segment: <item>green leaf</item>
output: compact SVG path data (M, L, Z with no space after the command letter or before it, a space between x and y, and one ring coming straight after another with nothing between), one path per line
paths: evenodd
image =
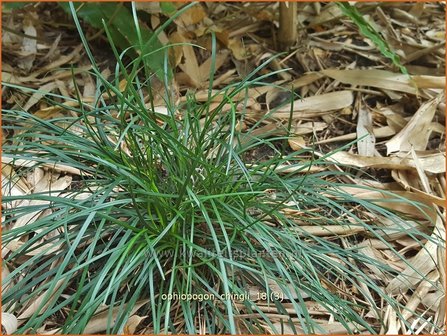
M2 11L3 10L8 10L19 9L24 7L31 3L32 2L5 2L7 3L3 3Z
M163 45L157 38L153 38L154 34L150 29L140 22L139 28L142 38L143 46L138 39L137 30L133 23L134 21L132 14L122 3L107 3L74 3L76 9L77 15L93 27L99 29L103 29L103 20L107 25L114 44L122 50L131 47L130 52L133 57L140 55L145 55L151 53L151 57L144 57L143 62L153 71L157 73L162 72L164 61L164 55L162 51ZM68 13L70 13L69 3L58 3Z
M168 16L172 16L177 10L176 6L173 3L169 2L160 2L160 7L162 11L162 13Z

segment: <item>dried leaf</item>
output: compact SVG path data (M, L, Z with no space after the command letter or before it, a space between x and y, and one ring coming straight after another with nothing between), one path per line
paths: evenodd
M296 100L294 101L292 118L300 118L317 116L323 113L344 108L352 105L353 101L353 95L352 91L346 90L344 91L338 91ZM272 114L274 117L281 118L289 118L291 106L291 104L287 104L286 106L280 108Z
M375 87L388 90L404 92L416 95L418 90L418 89L429 88L444 88L445 84L445 76L441 77L429 76L416 76L412 77L407 75L394 73L389 71L373 69L363 70L347 70L327 69L320 71L324 74L343 83L359 86L366 86Z
M203 84L201 80L201 75L199 65L195 54L194 47L188 44L182 45L183 53L183 58L184 62L179 65L180 69L188 76L191 81L191 84L197 88L202 88ZM183 36L183 42L186 42L186 40Z
M395 335L399 334L400 327L398 321L396 312L391 305L387 305L387 310L388 314L386 315L387 317L384 321L388 323L388 328L386 332L387 335Z
M303 137L299 136L295 136L288 139L289 146L295 151L301 150L302 149L306 147L306 143Z
M1 290L3 294L9 287L13 285L12 280L9 282L5 282L6 277L9 276L10 272L7 265L3 261L2 266L2 270L1 279L3 280Z
M415 150L425 150L432 130L430 126L438 105L444 98L444 94L439 94L437 97L430 100L421 105L421 106L404 128L390 140L386 144L388 154L395 152L409 152L412 148Z
M302 123L294 127L294 135L299 135L312 134L312 133L321 131L327 128L327 123L323 122L309 122L305 123Z
M422 220L430 220L434 222L437 217L436 212L436 208L431 201L421 197L414 193L408 191L394 190L390 190L386 192L379 190L370 190L362 188L341 186L340 189L348 193L357 198L362 199L373 200L375 204L407 214L415 218L418 218ZM424 206L424 212L422 212L420 207L408 202L398 202L394 201L392 202L386 201L391 198L395 199L396 197L423 204Z
M78 169L67 165L52 163L44 163L40 165L43 167L48 168L56 171L69 173L72 174L77 175L81 175L81 173L86 175L90 175L89 173L83 172L82 172ZM2 155L1 159L2 163L6 164L10 164L19 167L34 167L39 162L28 159L13 159Z
M213 62L212 57L210 57L204 62L200 65L199 69L200 81L203 85L204 86L208 83L210 75L211 67L211 66L214 61L214 71L216 71L220 69L220 68L228 58L228 56L229 52L225 50L221 52L216 55L214 60Z
M356 139L357 137L356 133L351 133L347 134L322 140L315 142L315 144L322 144L341 141L348 141ZM392 127L386 126L385 127L375 128L373 129L373 133L376 139L377 138L382 138L391 136L395 134L395 132Z
M232 56L238 61L242 61L246 60L247 56L247 51L242 42L240 38L231 38L228 43L228 47L231 51L232 52Z
M366 227L358 226L337 225L315 226L309 226L301 225L298 227L292 229L298 234L309 235L307 234L318 236L348 236L353 235L367 231Z
M437 252L438 249L445 249L445 246L443 247L439 245L445 239L445 228L443 219L438 216L437 218L436 225L430 239L416 255L408 261L408 265L404 271L396 277L390 281L386 288L387 292L392 294L396 294L400 292L405 292L423 280L422 277L426 275L437 267L437 265L444 262L443 260L437 260L438 255Z
M17 319L13 314L7 313L6 313L2 311L1 315L2 333L3 335L3 330L7 335L12 334L17 330L18 324Z
M372 122L372 118L371 114L368 110L364 108L360 108L358 113L357 132L357 138L359 141L357 142L358 150L359 155L369 157L373 157L375 152L375 139Z
M30 108L36 104L47 94L51 92L56 88L57 88L57 84L55 82L51 82L42 86L35 92L32 95L27 102L23 108L24 111L29 111Z
M199 23L200 22L207 16L205 11L203 7L199 2L198 4L190 8L184 12L175 20L174 20L178 25L183 26L187 26Z
M98 333L104 331L108 328L112 328L114 325L119 312L122 308L121 306L117 306L112 309L112 321L109 321L109 310L105 309L97 314L89 321L84 330L84 334L89 334ZM136 311L149 301L147 300L143 300L135 303L134 307L132 309L130 314L135 314Z
M135 2L136 7L137 9L150 14L158 14L162 12L160 5L160 2L154 2L150 1L152 2Z
M416 168L416 163L411 158L389 157L367 157L353 154L346 152L340 151L331 155L328 159L332 162L364 168L376 168L399 169L405 169ZM430 173L441 173L445 172L445 153L439 153L424 156L419 158L419 163L423 170Z
M312 21L309 26L312 27L318 26L335 20L343 15L343 14L342 10L334 3L332 3L324 7L320 14L315 17Z
M48 196L56 197L71 184L72 178L71 176L65 176L53 182L48 180L49 176L47 174L47 178L42 179L34 188L33 193L47 193L48 191ZM38 210L34 211L29 211L24 215L19 218L15 223L14 227L17 228L25 225L30 224L37 220L39 216L43 210ZM50 204L50 201L36 200L25 200L22 206L30 206L32 207L41 205ZM30 204L26 204L27 201Z
M413 315L415 314L417 308L422 300L428 293L432 288L432 283L436 282L439 278L439 274L437 270L435 270L428 274L427 278L422 281L411 296L402 312L402 316L407 320Z
M143 317L136 315L132 315L128 320L125 325L123 329L125 335L132 335L135 333L136 329L141 321L145 318L143 315Z
M39 313L41 313L45 311L50 303L52 298L58 290L61 285L65 282L65 279L60 279L56 284L54 288L52 293L50 295L49 289L43 291L35 300L31 301L31 304L28 306L26 308L20 315L18 319L22 320L21 322L32 316L39 308L42 304L41 310L40 308ZM44 300L46 300L45 304ZM48 297L46 296L49 295Z
M26 18L23 22L23 30L24 34L28 35L23 38L22 43L21 49L23 57L20 60L18 64L20 68L25 69L23 70L28 71L32 68L37 52L37 33L36 29L33 24L32 19Z

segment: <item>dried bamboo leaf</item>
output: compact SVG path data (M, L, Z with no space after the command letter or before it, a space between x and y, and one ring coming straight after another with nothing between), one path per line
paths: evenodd
M9 276L10 272L8 267L9 266L4 263L2 263L2 270L1 277L3 281L2 283L1 290L3 294L9 287L13 285L13 280L12 280L9 282L4 282L6 277Z
M82 172L78 169L67 165L59 164L44 163L40 166L60 172L65 172L71 174L77 175L81 175L81 173L87 175L91 175L88 173ZM39 162L31 160L19 159L14 159L7 157L2 156L1 159L2 163L10 164L15 166L18 167L33 167L37 164L39 164Z
M326 139L315 142L315 144L323 144L341 141L348 141L356 139L356 133L348 133L350 134L346 134L339 136ZM373 129L373 133L376 138L382 138L391 136L395 134L395 133L394 129L388 126L383 126L385 127L375 128Z
M309 26L312 27L316 26L333 21L338 18L342 16L343 14L342 10L334 3L329 4L329 5L324 7L320 14L313 19Z
M397 319L397 314L395 310L391 305L387 305L388 315L387 313L387 317L384 322L388 325L386 333L388 335L395 335L399 334L400 327L398 317Z
M3 335L3 331L8 335L12 334L17 330L18 324L17 319L13 314L7 313L6 313L2 311L1 313L1 317L2 333Z
M123 308L119 305L112 309L112 321L109 321L109 310L105 309L97 314L89 321L84 330L84 334L91 334L98 333L104 331L108 328L112 328L113 327L119 312ZM150 300L142 300L135 303L134 307L132 309L130 314L136 314L134 313Z
M352 105L353 101L353 92L348 90L338 91L315 96L305 98L293 101L293 113L292 118L297 118L317 115L344 108ZM288 119L290 115L291 104L288 104L280 108L271 115L278 118L284 118Z
M23 108L24 111L28 111L31 107L38 103L45 95L51 92L56 88L57 88L57 84L55 82L51 82L46 84L45 84L39 88L36 92L34 92L27 102Z
M180 69L190 78L192 84L197 88L201 88L203 83L201 81L200 70L196 55L193 46L188 44L183 46L184 63L179 65ZM182 41L184 42L187 40L185 39Z
M446 198L438 196L431 193L427 193L418 189L419 185L417 179L414 175L414 172L399 170L401 171L392 170L392 176L396 182L398 182L404 189L412 192L418 195L418 197L441 207L445 207L446 203Z
M341 236L339 235L346 236L354 235L368 230L364 227L358 226L337 225L315 226L307 226L301 225L291 230L298 234L302 233L303 234L309 234L317 236L335 236L333 235Z
M34 193L44 193L48 192L48 196L56 197L71 184L72 180L72 176L65 176L51 183L45 179L37 184L34 189ZM39 216L43 210L38 210L36 211L31 211L27 212L27 214L22 216L15 222L14 227L17 228L26 225L30 224L37 220ZM29 206L36 206L41 205L50 204L50 201L36 200L29 201Z
M409 152L412 148L415 150L425 150L428 142L429 137L432 131L430 127L432 120L436 112L437 107L444 98L444 94L442 93L436 97L426 102L422 105L403 129L391 139L386 144L388 154L395 152Z
M368 157L357 155L342 151L340 151L331 155L328 159L333 162L363 168L376 168L399 169L407 169L416 168L416 164L413 159L396 157ZM427 172L436 174L437 173L445 173L445 165L446 161L444 152L435 154L428 155L419 158L419 164L422 169Z
M436 282L439 278L439 274L437 270L435 270L428 274L427 278L422 281L411 296L402 312L402 316L407 320L413 315L414 315L418 306L421 302L423 298L427 295L429 291L433 288L432 283Z
M145 316L133 315L131 316L130 316L123 329L124 334L127 335L134 335L136 330L136 329L142 320L145 319Z
M363 199L374 200L374 203L403 213L408 214L414 218L419 218L423 220L430 219L433 223L437 217L435 207L431 201L412 192L399 190L389 190L394 196L391 195L379 190L371 190L354 187L345 187L343 186L339 188L357 198ZM412 201L422 203L424 206L425 215L420 208L407 202L387 202L386 199L394 198L397 196Z
M324 74L343 83L360 86L367 86L394 91L400 91L416 95L418 90L418 89L429 88L443 89L445 86L445 76L435 77L437 76L411 76L395 73L389 71L373 69L361 70L348 70L327 69L320 71Z
M36 57L37 51L37 31L33 24L33 18L25 18L23 22L23 28L22 26L23 31L27 36L24 37L22 41L21 52L22 56L19 60L18 64L20 68L24 69L26 72L30 71L33 66Z
M363 242L354 246L359 248L359 253L363 255L369 259L376 260L385 264L387 264L387 261L382 254L375 245L373 240L368 239ZM389 281L387 274L382 271L379 267L372 263L366 263L365 265L374 275L380 279L385 282ZM386 248L390 248L383 243L382 243Z
M64 279L60 279L56 284L54 288L52 293L47 297L45 297L49 294L49 289L45 290L22 312L18 318L20 321L21 319L20 324L22 324L27 319L30 317L37 311L44 301L45 298L47 302L43 304L42 308L38 311L41 313L45 311L50 303L52 298L59 288L66 280Z
M443 241L445 237L445 229L444 222L440 216L438 216L434 230L431 236L432 239L428 241L420 251L412 258L408 261L409 263L404 271L396 277L390 281L386 288L387 292L394 294L405 291L412 288L423 280L423 276L425 276L436 268L438 264L445 262L442 260L438 260L438 249L445 249L445 245L441 246L441 241Z
M297 151L307 147L306 144L305 140L303 137L299 136L296 136L288 138L288 143L292 150Z
M372 121L372 115L368 110L364 108L360 108L358 113L357 130L357 139L359 140L357 143L359 155L369 157L373 157L375 152L375 139Z
M36 248L33 249L24 253L24 255L29 256L34 256L39 254L50 255L60 250L64 242L60 242L55 244L51 242L51 245L46 244L40 247ZM22 248L26 243L26 242L19 241L15 240L13 240L4 245L4 247L13 252L18 250Z

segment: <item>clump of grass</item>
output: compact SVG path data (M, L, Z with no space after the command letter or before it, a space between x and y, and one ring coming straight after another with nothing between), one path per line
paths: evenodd
M7 255L4 262L15 267L3 282L13 284L2 296L5 311L20 311L38 298L38 307L16 331L38 330L50 321L61 321L59 333L83 334L96 313L106 305L108 313L107 333L122 333L127 320L139 306L147 317L151 333L261 333L268 329L279 334L284 326L296 333L322 333L326 331L311 315L304 302L308 297L322 306L350 332L365 330L376 334L381 325L373 325L362 314L362 310L372 310L381 315L379 302L383 300L400 310L399 301L387 294L365 269L365 264L391 277L396 276L396 270L365 255L358 249L345 249L339 244L340 237L328 240L302 230L302 225L363 227L371 235L381 237L383 228L363 218L362 213L384 216L398 223L405 221L401 216L371 202L356 199L340 189L339 174L328 171L305 175L311 165L327 165L324 158L303 162L301 158L308 150L286 154L277 149L276 142L287 138L268 139L253 137L238 130L238 123L244 119L244 111L237 110L233 97L251 86L264 85L262 77L254 78L255 70L243 82L231 85L221 90L222 103L211 111L211 93L208 102L199 104L191 94L183 104L176 104L166 95L167 115L159 114L143 102L150 89L147 81L141 81L144 54L126 66L115 49L117 64L114 81L107 81L101 74L86 44L86 50L92 60L98 87L94 104L89 105L80 100L78 109L61 104L72 116L43 120L30 113L17 110L3 110L4 129L15 133L3 150L6 157L43 164L62 164L79 170L77 186L57 197L45 193L5 197L3 244L21 240L22 245ZM243 162L244 154L260 146L270 146L276 153L269 159L255 164ZM14 228L14 221L30 213L48 210L52 212L22 227ZM341 282L364 299L357 302L327 283ZM261 308L258 298L269 302L282 317L279 323ZM302 174L281 172L281 165L297 168ZM11 208L10 201L42 201ZM128 81L122 93L117 85L123 77ZM250 288L258 288L260 295L245 295ZM416 230L412 236L417 240L425 236ZM232 106L229 112L222 112L225 105ZM235 296L243 294L243 300L234 300Z

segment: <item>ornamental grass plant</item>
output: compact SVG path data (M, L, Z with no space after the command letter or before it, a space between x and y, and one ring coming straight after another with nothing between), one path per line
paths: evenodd
M50 94L47 103L64 111L64 116L45 118L17 109L3 109L3 131L10 135L3 147L3 157L19 167L3 187L3 245L10 250L3 261L12 271L3 280L3 310L21 313L22 321L16 333L39 332L46 327L58 333L124 333L130 316L140 313L150 333L325 333L330 331L318 318L318 312L308 304L309 299L348 332L379 333L384 312L380 309L385 303L395 310L400 321L411 329L401 302L383 287L382 280L398 277L398 270L367 253L369 246L361 244L363 235L379 239L395 260L407 262L405 256L388 243L386 235L402 235L422 246L427 241L442 246L442 238L435 239L426 228L435 226L429 211L424 205L381 190L384 199L359 199L350 190L375 191L369 187L346 183L356 174L353 169L335 170L329 155L319 155L310 147L291 152L284 146L290 135L273 137L252 133L268 116L243 129L246 118L244 104L235 103L234 98L251 88L269 85L269 77L276 73L258 74L270 59L249 74L243 81L226 86L217 92L212 90L212 69L208 101L200 103L192 93L180 101L172 94L167 48L156 52L165 55L165 67L154 74L144 61L152 54L142 54L130 61L125 52L120 54L110 40L116 59L115 72L108 78L103 74L74 16L92 67L91 75L96 77L96 92L93 101L83 101L80 91L77 99ZM10 193L18 178L31 176L50 186L48 190L19 194ZM163 79L165 110L159 111L153 104L151 84L156 77ZM394 204L403 204L419 209L421 216L413 218L397 210ZM256 148L268 148L272 154L263 160L247 159ZM106 328L98 330L92 322L100 313L107 320ZM331 227L335 230L329 238L318 233ZM69 189L56 181L71 181ZM12 84L3 84L12 89L24 89ZM217 96L220 104L210 104Z

